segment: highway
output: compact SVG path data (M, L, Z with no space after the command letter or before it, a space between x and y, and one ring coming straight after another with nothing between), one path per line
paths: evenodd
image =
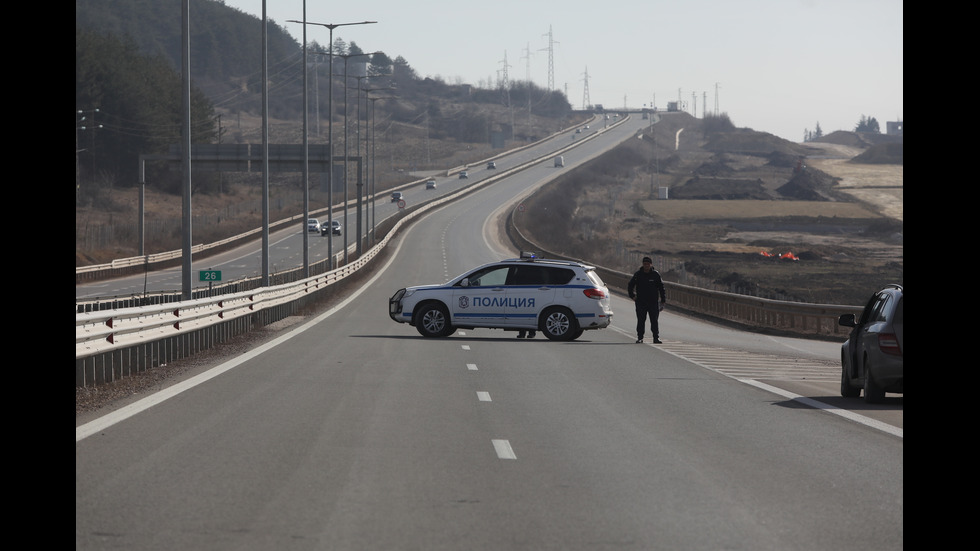
M204 365L171 386L127 402L126 407L76 417L76 549L340 550L669 549L891 550L903 548L903 400L898 396L873 406L837 398L839 344L742 333L666 312L661 317L662 345L634 344L632 304L614 294L614 325L567 343L515 339L513 333L484 329L460 331L445 339L424 339L411 327L388 319L387 300L401 286L442 282L474 265L515 255L493 230L500 216L557 170L549 162L438 209L400 235L367 283L327 310L300 320L270 341L239 356ZM614 141L566 155L566 170Z
M618 143L650 122L636 118L603 133L603 139L590 141L604 126L593 121L589 129L578 135L572 129L561 135L502 156L496 160L497 169L488 169L483 164L468 168L469 177L461 180L456 174L432 177L438 183L435 190L426 189L424 184L401 189L407 206L453 193L466 186L477 185L483 180L542 157L548 158L544 166L554 169L550 159L551 153L577 143L588 142L568 156L567 170ZM76 285L76 300L100 297L123 297L164 292L181 292L181 265L171 268L109 280L89 282ZM199 281L196 272L200 270L221 270L223 283L262 276L261 236L257 234L253 241L224 253L193 259L191 281L195 288L207 287L208 283ZM345 245L354 246L357 225L356 184L348 181L348 209L335 209L333 217L343 225L343 236L309 234L309 263L326 260L332 248L335 255L342 255ZM306 226L305 221L298 221L292 227L269 232L269 272L274 273L303 267L303 236ZM379 192L375 204L363 200L361 210L362 233L367 234L370 230L368 216L372 211L378 222L398 215L401 209L398 204L391 201L389 192ZM310 215L326 224L327 214ZM344 196L342 192L335 190L334 200Z

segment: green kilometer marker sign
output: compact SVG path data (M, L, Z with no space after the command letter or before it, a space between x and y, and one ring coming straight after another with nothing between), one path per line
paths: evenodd
M214 282L221 281L221 271L217 270L200 270L199 273L199 281L206 282Z

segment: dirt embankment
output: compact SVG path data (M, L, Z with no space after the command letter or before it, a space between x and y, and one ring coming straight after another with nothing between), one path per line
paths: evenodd
M545 187L529 205L542 205L528 221L529 232L551 250L623 271L635 270L642 256L655 255L667 280L783 300L852 305L863 304L873 287L903 280L902 158L892 158L893 163L859 163L851 160L877 147L855 140L856 145L820 142L794 144L765 133L739 129L720 136L705 135L698 127L698 120L687 117L666 118L649 129L642 140L634 140ZM796 260L779 260L787 252Z

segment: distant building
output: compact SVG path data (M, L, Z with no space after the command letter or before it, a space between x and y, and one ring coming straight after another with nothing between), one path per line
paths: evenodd
M903 123L901 120L896 122L886 122L886 134L890 136L903 136Z

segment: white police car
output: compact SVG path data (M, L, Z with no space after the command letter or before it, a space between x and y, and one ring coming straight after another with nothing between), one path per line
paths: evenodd
M520 258L487 264L465 273L441 285L414 286L398 290L389 300L389 315L395 322L412 324L424 337L446 337L458 329L489 328L542 331L549 340L567 341L576 339L586 330L600 329L609 326L613 315L609 291L593 267L572 261L538 259L531 253L522 253Z

